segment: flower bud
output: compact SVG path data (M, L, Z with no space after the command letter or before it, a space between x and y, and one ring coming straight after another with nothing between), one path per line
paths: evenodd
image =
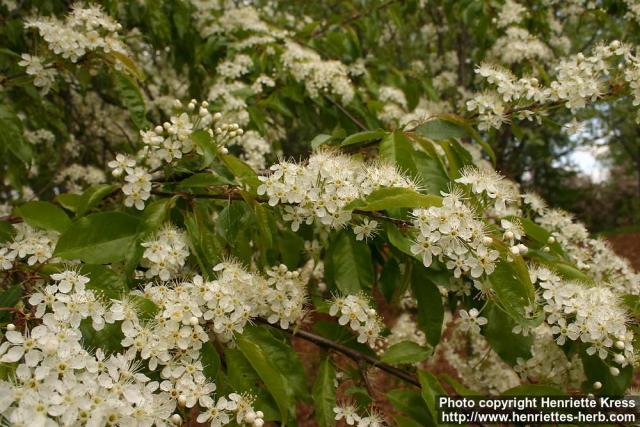
M264 420L260 418L256 419L253 423L255 427L262 427L264 424Z
M162 126L159 125L154 128L154 132L158 134L161 134L164 130Z
M173 414L172 416L171 414L170 421L175 425L181 425L182 423L182 417L178 414Z
M263 412L259 410L260 411L256 411L256 417L259 418L264 418L264 414Z
M618 349L624 349L625 347L625 343L621 340L619 340L615 342L615 347Z
M245 415L244 420L248 423L253 423L256 419L256 413L253 411L248 411Z
M181 395L178 396L177 400L178 404L180 407L184 407L185 406L187 401L186 396L185 396L181 394Z
M194 326L198 325L199 321L197 317L193 316L192 316L189 321L192 326Z
M619 364L623 364L626 360L624 356L625 355L620 354L616 354L614 357L614 361Z
M593 388L596 390L598 390L602 388L602 383L599 381L597 381L593 383Z
M547 241L548 244L552 244L555 243L556 240L555 239L553 236L550 236Z
M493 243L493 239L492 238L488 236L484 236L483 239L483 244L486 246L488 246L492 244Z
M611 375L616 376L618 376L620 372L620 370L616 367L612 367L614 366L610 367L610 371Z
M8 331L13 331L17 328L16 327L13 323L10 323L6 325L7 332Z
M222 114L220 112L216 112L213 116L213 120L216 121L220 120L222 118Z
M514 235L513 232L509 231L507 231L504 233L504 237L509 240L513 240L514 239Z
M546 246L542 248L543 252L550 252L550 248L547 246Z
M511 253L514 255L518 255L520 252L520 248L519 250L518 246L512 246L510 249Z

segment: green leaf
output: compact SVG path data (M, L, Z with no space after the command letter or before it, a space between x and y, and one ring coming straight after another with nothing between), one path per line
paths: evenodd
M412 257L415 257L410 248L413 242L408 237L404 236L395 224L387 223L385 225L385 230L387 234L388 239L391 244L402 252Z
M391 302L394 294L401 286L402 276L399 264L395 258L390 258L384 265L380 276L379 283L382 294L387 302Z
M111 194L116 187L117 186L105 184L99 184L90 187L80 195L72 193L65 193L61 194L56 197L60 204L67 209L73 212L78 216L82 216L110 194Z
M418 126L415 131L424 136L435 141L463 138L467 136L467 131L459 125L449 120L439 119L433 119Z
M271 395L259 385L261 380L257 373L250 363L240 350L236 348L227 348L225 351L226 377L229 388L228 392L249 392L257 397L254 407L261 408L265 414L265 420L276 420L280 418L279 414L279 410L275 401Z
M533 322L532 326L539 324L539 320L531 319L527 316L527 309L533 306L535 299L535 290L532 285L527 271L526 266L520 257L514 257L513 262L507 262L501 259L496 265L495 271L489 276L489 280L500 304L513 319L520 323L525 324Z
M414 159L416 163L418 184L421 190L429 194L440 195L442 191L447 191L448 187L450 181L441 161L438 157L432 157L421 151L416 151L414 155Z
M314 137L310 143L312 150L315 150L322 145L326 145L329 144L332 139L332 136L327 134L320 134L315 137Z
M408 416L423 426L433 426L436 424L431 417L429 410L421 394L417 391L403 388L404 389L395 389L390 391L386 395L390 402L396 410Z
M0 243L3 243L11 239L12 239L15 234L15 229L9 221L0 221Z
M441 206L442 202L442 198L438 196L422 194L407 188L381 188L374 191L363 201L356 201L350 204L347 208L352 208L364 211L379 211L400 208L415 208L437 206Z
M118 93L121 102L128 110L131 120L138 130L144 129L148 126L148 122L146 118L146 108L143 96L138 85L135 80L128 75L121 72L116 71L114 76L115 88Z
M222 176L216 174L210 173L199 173L191 176L183 180L178 184L178 188L204 188L212 186L229 185L233 185L234 183L226 178Z
M494 151L488 143L482 139L478 132L464 119L461 117L449 114L446 114L422 124L416 128L416 133L423 135L432 140L439 141L453 139L460 139L468 136L481 146L487 153L494 164L496 160Z
M327 254L333 267L334 281L337 288L344 294L354 294L363 289L371 288L373 281L373 265L371 259L371 253L369 247L361 241L357 241L351 230L346 230L340 232L331 244Z
M620 373L616 376L612 375L608 365L596 354L589 356L583 348L580 354L584 369L587 379L583 385L583 390L586 392L608 396L623 396L633 380L633 366L630 364L622 368L616 365L620 369ZM593 383L597 381L602 382L602 388L597 391L593 389Z
M533 343L533 336L530 334L526 336L512 332L513 328L517 323L497 306L493 303L489 303L483 314L487 318L488 322L484 330L484 335L492 349L506 362L513 366L517 363L517 359L520 358L527 360L531 357L531 347Z
M15 285L9 287L0 294L0 307L14 307L19 301L22 294L23 289L21 285ZM13 312L8 310L0 310L0 322L8 322L12 319Z
M336 406L336 385L335 387L336 371L330 359L327 355L321 363L313 387L312 395L314 402L315 416L318 423L319 427L329 427L335 425L335 414L332 409Z
M629 314L637 320L640 320L640 296L631 294L627 294L622 296L622 301L623 305L627 308Z
M447 394L444 390L436 377L427 371L419 370L418 373L418 377L421 387L421 393L424 401L434 422L437 422L438 418L437 407L437 398L440 396L446 396Z
M565 396L566 394L564 391L555 386L548 385L544 384L523 384L512 388L505 391L500 395L505 396L521 396L525 397L542 396Z
M199 147L203 154L203 166L205 167L210 165L214 160L218 152L218 149L212 136L205 130L197 130L191 134L191 140Z
M287 387L288 385L286 374L280 371L263 347L258 343L243 334L237 338L236 342L239 350L244 355L256 372L277 404L283 424L287 424L289 418L289 414L293 401L292 390Z
M216 381L218 372L221 366L221 361L220 357L218 353L211 342L205 342L200 351L201 359L203 366L203 372L206 377L211 381Z
M110 268L106 266L98 264L82 264L78 267L80 273L89 277L90 281L87 285L87 288L101 292L105 296L109 298L120 298L127 291L125 282L123 277L118 274Z
M411 283L413 293L417 301L418 308L417 317L417 322L420 329L424 332L428 342L433 346L437 345L440 339L441 335L442 324L444 319L444 308L442 302L442 297L438 288L429 276L429 270L418 263L413 263Z
M256 173L249 165L236 157L231 155L222 155L221 157L224 163L233 174L236 177L243 183L247 185L251 193L255 195L260 182Z
M384 131L379 130L377 131L366 131L353 134L349 136L342 141L340 145L342 147L349 146L366 142L373 141L383 138L388 133Z
M16 215L24 219L29 225L47 230L53 230L62 233L71 225L71 221L64 211L51 203L42 201L30 201L16 209Z
M420 362L430 356L432 352L430 349L423 347L412 341L405 341L395 344L390 347L384 352L380 358L381 361L394 365L405 364L411 364Z
M32 146L24 139L22 123L18 116L5 105L0 107L0 147L5 147L15 155L19 160L28 165L33 157Z
M400 132L396 131L385 136L379 145L379 155L382 160L398 166L403 171L408 173L412 176L416 174L417 169L414 157L414 150L409 139L405 135Z
M100 264L110 263L124 260L126 255L125 249L135 242L140 219L121 212L101 212L81 218L72 224L65 233L61 235L54 252L55 256L71 260L77 259L87 263Z

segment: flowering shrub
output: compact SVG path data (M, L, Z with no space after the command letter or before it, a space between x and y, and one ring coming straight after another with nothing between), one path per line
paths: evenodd
M640 275L568 213L546 205L543 199L495 168L499 154L528 134L566 136L555 123L574 125L578 113L606 114L608 102L628 102L635 112L640 98L640 62L633 39L617 40L617 25L637 27L638 11L634 1L596 12L599 3L546 1L531 9L516 0L480 2L368 1L346 18L311 4L294 10L287 2L166 1L106 2L104 6L33 1L1 3L0 132L3 177L0 211L0 421L13 425L236 425L294 424L301 405L310 404L319 426L431 425L438 421L433 396L445 394L521 392L623 394L631 383L636 359L640 296ZM319 367L306 370L293 346L294 337L318 346ZM384 396L370 383L374 368L390 378ZM578 22L605 28L586 37ZM396 408L392 414L383 412L385 398Z

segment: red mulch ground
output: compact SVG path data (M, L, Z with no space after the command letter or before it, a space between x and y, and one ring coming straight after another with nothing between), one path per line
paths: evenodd
M617 235L608 237L608 239L611 243L615 252L622 256L627 257L636 271L640 271L640 232L633 233L630 233Z

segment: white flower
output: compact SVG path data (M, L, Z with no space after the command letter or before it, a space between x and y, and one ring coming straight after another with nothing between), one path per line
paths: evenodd
M373 220L369 221L366 217L361 225L354 226L353 230L356 235L356 240L360 241L364 239L368 239L375 235L378 225L377 221Z
M351 405L344 405L342 406L338 406L333 408L333 412L335 413L335 420L338 421L344 419L347 425L352 425L356 424L356 422L360 421L361 417L357 413L355 407Z
M467 312L466 310L460 310L459 314L461 320L460 329L463 331L469 331L473 333L480 333L480 326L487 324L487 319L479 315L478 309L473 308Z

